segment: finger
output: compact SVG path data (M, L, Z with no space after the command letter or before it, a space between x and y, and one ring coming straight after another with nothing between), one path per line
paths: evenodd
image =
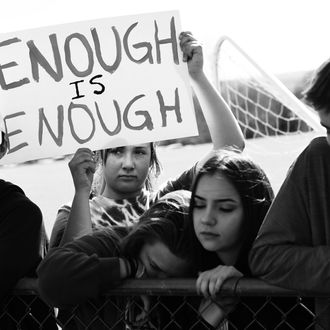
M197 294L200 295L201 293L200 289L201 285L201 277L199 276L196 281L196 284L195 285Z
M183 58L185 62L189 60L191 57L192 59L193 52L193 48L188 44L183 44L185 45L181 45L181 49L183 53Z
M209 298L210 295L209 290L209 281L208 279L204 279L201 283L200 289L201 293L205 298Z
M79 159L84 155L92 154L90 153L92 152L87 149L78 149L74 155L72 159L73 160Z
M180 46L183 52L189 51L190 50L194 48L194 47L199 45L199 44L195 39L191 38L185 38L180 42Z
M182 51L184 55L186 55L188 59L192 59L195 54L199 54L202 55L202 48L200 44L196 42L190 42L182 45L181 46Z
M190 42L197 41L196 38L191 35L185 34L184 35L183 34L179 40L180 45L185 43Z
M96 163L96 158L94 153L90 150L81 150L79 154L74 158L74 162L76 163L91 162Z
M199 276L196 282L196 289L198 294L203 294L202 289L203 284L205 280L206 272L201 272L199 275Z
M69 167L72 173L79 173L90 172L95 173L96 169L97 163L91 159L91 156L81 155L77 159L69 161Z
M180 40L180 45L191 42L197 42L196 38L192 37L194 36L185 35L187 36L183 36Z
M92 151L88 148L79 148L75 153L75 155L79 155L83 153L92 153Z
M182 31L179 36L179 38L180 40L186 36L190 35L191 37L192 35L193 34L189 31Z
M214 287L215 293L218 293L221 289L223 282L222 278L221 277L217 278L217 279L215 283L215 286Z
M91 171L89 172L95 173L96 171L96 163L93 161L89 161L84 163L84 167L86 170L87 171Z
M215 298L216 296L217 291L216 290L216 280L210 280L209 283L209 293L212 298Z

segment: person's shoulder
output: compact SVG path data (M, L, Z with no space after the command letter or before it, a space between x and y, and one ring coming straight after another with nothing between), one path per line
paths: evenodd
M0 179L0 196L4 195L7 196L10 194L17 194L25 196L25 194L21 187L10 182L2 179Z
M1 210L5 213L15 209L23 214L24 212L28 212L33 214L40 211L39 207L28 197L27 197L22 189L18 186L10 182L4 180L0 180L0 198Z
M330 159L330 147L327 141L326 137L317 137L312 140L309 145L306 149L306 153L314 157L316 156L321 157L329 157Z
M297 158L291 166L288 172L291 176L295 176L298 178L302 178L302 174L305 173L309 176L312 170L313 172L315 168L320 168L324 165L321 164L328 164L330 160L330 147L325 137L317 137L312 140L305 149L301 152Z

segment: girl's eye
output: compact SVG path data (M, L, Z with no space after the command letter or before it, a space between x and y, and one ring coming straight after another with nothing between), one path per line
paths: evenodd
M195 200L194 204L194 208L196 208L200 209L206 206L205 205L205 204L201 202L196 201L198 202L196 202Z
M223 212L228 213L232 212L234 209L233 207L220 207L219 210Z
M135 154L140 155L145 155L146 153L146 151L142 149L136 149L135 152Z
M115 155L119 155L124 151L120 148L114 148L110 150L110 153Z

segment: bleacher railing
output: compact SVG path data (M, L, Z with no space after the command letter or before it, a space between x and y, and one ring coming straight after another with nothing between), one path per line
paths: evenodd
M258 279L243 278L238 281L234 279L226 281L214 303L222 307L221 298L226 297L235 297L237 301L236 308L217 324L210 325L203 319L204 313L199 306L203 298L197 295L195 285L195 279L137 280L127 280L121 285L105 293L100 299L90 300L82 305L58 310L47 305L39 298L37 279L23 279L1 307L0 312L0 329L10 330L15 329L27 330L42 329L48 330L59 329L167 329L297 329L327 329L323 322L322 317L328 317L327 309L319 314L315 313L313 297L303 297L297 292L270 285ZM330 305L330 300L325 293L321 298Z

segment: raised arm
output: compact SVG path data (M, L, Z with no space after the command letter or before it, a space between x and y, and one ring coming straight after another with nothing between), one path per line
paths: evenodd
M85 235L92 233L92 226L89 201L89 197L94 174L96 168L96 164L93 158L93 154L91 150L86 148L79 148L69 163L70 169L74 183L75 189L75 194L73 200L72 205L60 244L60 246L66 243Z
M228 146L235 146L239 149L243 150L245 145L244 137L236 119L228 106L222 97L208 79L203 70L203 53L201 45L195 39L190 32L182 32L179 37L180 41L180 45L183 52L183 60L187 62L193 89L198 99L208 126L213 144L213 149L219 149Z

